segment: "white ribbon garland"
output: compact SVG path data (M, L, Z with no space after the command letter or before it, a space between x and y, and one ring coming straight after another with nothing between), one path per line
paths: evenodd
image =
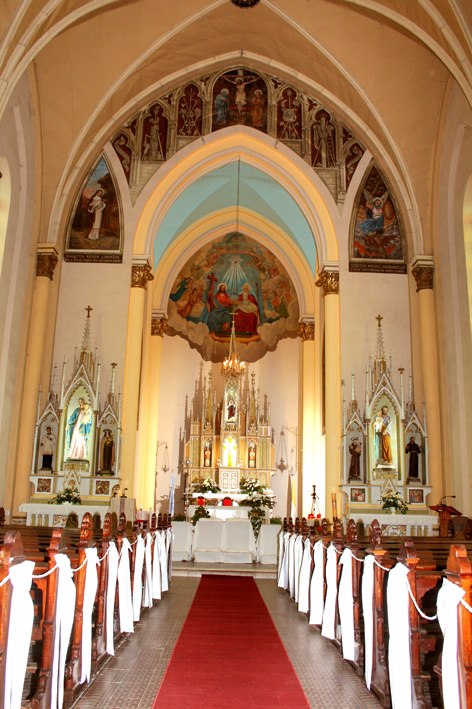
M12 585L8 634L6 649L4 688L4 709L20 709L23 688L26 671L34 617L34 608L33 601L30 595L34 565L34 561L24 561L10 567L9 577Z

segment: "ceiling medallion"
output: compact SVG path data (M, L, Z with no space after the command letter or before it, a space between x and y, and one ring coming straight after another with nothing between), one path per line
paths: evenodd
M232 3L239 7L244 8L254 7L261 0L231 0Z

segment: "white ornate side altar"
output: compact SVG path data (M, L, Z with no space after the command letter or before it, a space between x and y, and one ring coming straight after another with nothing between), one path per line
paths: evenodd
M387 513L383 514L375 513L370 514L361 512L357 513L351 509L350 516L357 524L361 522L364 526L364 533L368 535L368 528L374 519L378 520L381 530L382 536L437 536L439 527L439 519L437 515L423 514L413 514L409 513L405 515L398 513Z

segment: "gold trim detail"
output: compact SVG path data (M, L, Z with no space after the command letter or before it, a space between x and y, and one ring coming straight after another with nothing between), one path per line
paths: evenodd
M412 270L412 274L416 280L417 288L417 292L424 289L433 289L433 284L434 266L426 266L416 265Z
M163 317L155 318L153 317L151 321L151 336L159 336L163 337L164 333L168 326L167 318Z
M308 341L313 341L315 338L315 326L314 322L300 321L299 326L297 332L298 336L302 339L303 342Z
M36 276L39 277L46 277L52 280L54 271L56 266L58 262L58 256L54 253L37 253Z
M339 273L334 271L323 271L319 276L318 280L315 283L316 286L322 288L323 290L322 296L325 296L329 294L339 294Z
M131 281L131 287L135 287L142 288L146 289L148 281L154 280L151 266L147 264L132 264Z

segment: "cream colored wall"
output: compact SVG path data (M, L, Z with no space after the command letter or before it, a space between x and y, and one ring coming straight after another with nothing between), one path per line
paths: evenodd
M472 172L472 115L459 91L453 89L444 127L444 142L438 155L438 175L437 188L438 210L438 227L435 235L435 297L438 325L441 406L444 454L443 465L446 495L456 495L456 507L466 515L472 515L472 353L465 257L463 222L463 205L465 186Z
M199 379L201 358L195 350L190 349L186 341L179 337L165 336L163 341L158 440L168 444L170 470L166 475L162 471L162 465L164 446L160 446L158 456L157 499L162 501L161 509L166 512L170 480L172 470L176 473L175 490L176 513L183 511L181 499L183 488L182 463L184 451L179 446L179 439L185 423L185 396L189 396L189 408L195 389L195 381ZM291 340L286 339L280 342L276 350L250 366L250 371L256 372L256 386L261 388L261 404L264 393L269 396L271 407L271 423L276 434L276 452L279 457L278 438L283 425L293 428L298 426L298 354L301 343L299 339ZM282 516L286 514L286 501L288 482L288 473L278 471L272 479L272 487L277 496L277 504L273 514ZM217 391L217 396L221 396L223 389L223 381L219 373L219 365L214 365L213 386ZM296 448L296 436L286 431L285 436L287 443L289 458L292 445ZM203 376L207 376L212 364L205 362L203 368ZM240 348L242 357L244 348Z
M11 201L0 281L0 505L11 511L11 499L17 430L21 423L18 418L24 360L24 344L27 331L35 265L35 248L33 242L33 220L35 180L35 157L34 134L30 89L27 76L23 76L15 89L0 125L0 155L8 161L11 181Z

